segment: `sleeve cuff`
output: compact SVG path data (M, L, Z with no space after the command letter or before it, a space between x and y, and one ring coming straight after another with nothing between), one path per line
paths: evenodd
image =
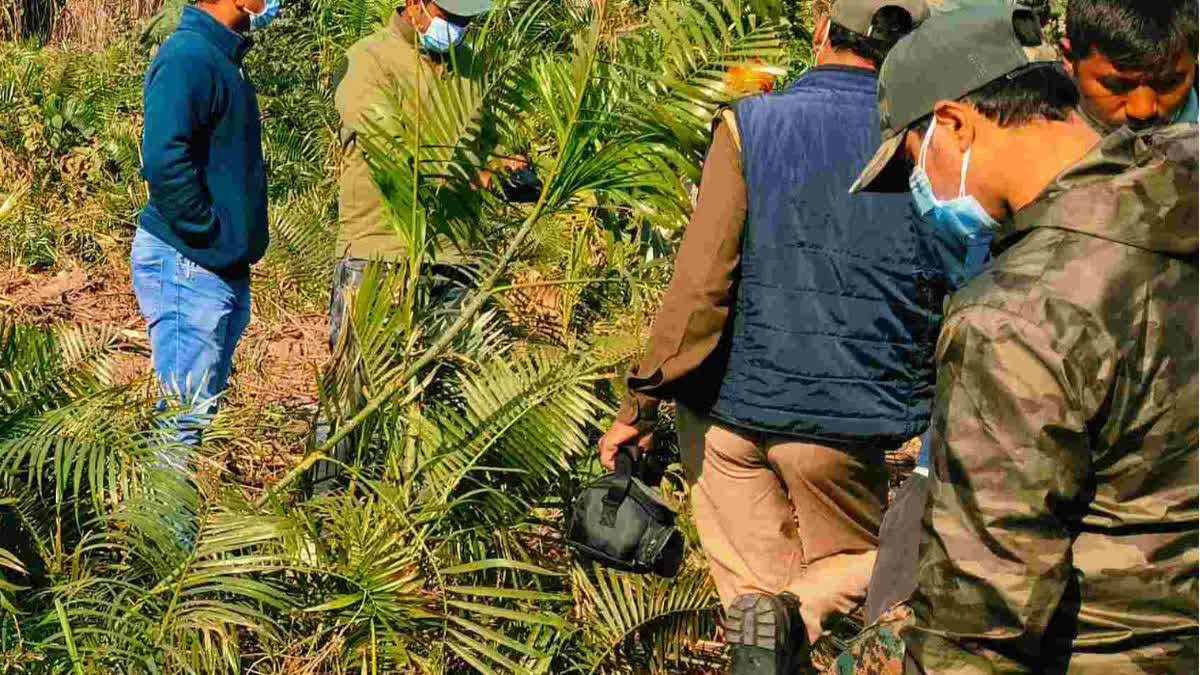
M642 432L647 433L653 430L657 420L657 413L660 401L654 398L631 392L626 394L617 413L616 420L624 424L636 427Z

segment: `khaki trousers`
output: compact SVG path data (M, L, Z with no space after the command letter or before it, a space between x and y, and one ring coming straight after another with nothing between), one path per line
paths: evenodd
M727 609L737 596L747 593L777 594L786 590L798 596L811 645L822 634L822 625L834 615L851 613L864 602L878 546L878 533L887 493L888 477L881 448L839 449L731 427L678 404L677 423L684 472L689 482L696 526L721 600Z

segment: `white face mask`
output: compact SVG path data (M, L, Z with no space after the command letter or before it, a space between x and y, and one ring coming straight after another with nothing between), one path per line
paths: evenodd
M424 2L422 2L422 9L430 20L430 26L421 36L422 46L428 51L441 54L447 53L463 41L466 31L465 27L455 25L441 18L430 15Z

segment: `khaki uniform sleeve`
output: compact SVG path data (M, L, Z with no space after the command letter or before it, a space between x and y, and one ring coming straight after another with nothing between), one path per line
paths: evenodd
M402 74L394 58L389 58L381 45L373 43L349 51L346 58L345 69L336 88L334 98L335 108L339 116L341 131L341 140L344 146L352 144L357 133L364 129L367 121L373 119L372 110L387 103L390 96L398 93L397 80Z
M1091 476L1089 423L1102 403L1113 364L1095 339L1057 338L1038 325L998 310L978 306L965 308L948 322L940 341L934 460L938 480L926 516L917 589L911 600L916 622L902 633L909 650L927 673L1025 673L1052 654L1069 654L1069 636L1050 634L1052 617L1073 592L1072 541L1086 507Z
M746 188L742 172L740 151L726 121L717 127L704 165L697 204L682 241L673 276L657 315L645 355L628 380L629 391L618 414L617 420L646 429L653 426L659 400L677 397L677 386L683 378L695 372L717 348L734 303L737 269L740 263L741 241L746 215Z
M342 66L334 96L334 105L339 117L342 139L343 143L347 142L352 134L351 130L359 124L366 109L364 102L364 81L368 74L363 65L361 54L352 53L347 54L346 59Z

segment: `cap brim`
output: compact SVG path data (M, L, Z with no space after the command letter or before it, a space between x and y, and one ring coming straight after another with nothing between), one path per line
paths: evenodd
M867 192L902 192L909 189L905 166L901 153L904 140L907 134L906 130L884 141L850 189L850 193Z
M449 13L459 16L470 17L478 15L489 11L492 3L492 0L433 0L437 6Z

